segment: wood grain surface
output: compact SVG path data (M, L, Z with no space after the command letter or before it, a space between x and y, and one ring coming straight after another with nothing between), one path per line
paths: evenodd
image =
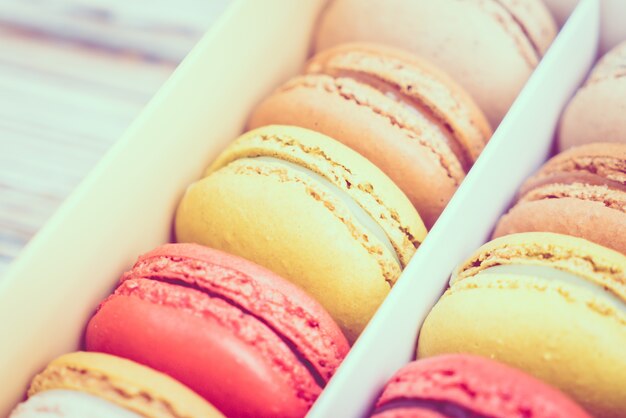
M227 0L0 0L0 277L24 246L121 134L202 35L218 17L228 4Z

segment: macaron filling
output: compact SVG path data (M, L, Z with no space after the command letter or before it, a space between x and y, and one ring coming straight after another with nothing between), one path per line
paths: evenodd
M30 417L39 417L44 418L49 417L82 418L86 417L95 418L140 418L143 416L126 409L114 403L88 393L79 391L62 389L55 389L37 393L21 404L16 408L10 416L11 418Z
M321 175L305 167L288 161L273 157L262 156L252 158L257 160L269 162L285 166L304 174L319 183L331 192L350 212L366 230L376 237L400 267L402 265L398 254L390 239L378 222L346 192Z
M491 274L510 274L518 276L522 276L535 277L565 283L584 289L604 301L609 301L612 306L626 316L626 303L609 289L570 272L546 265L527 265L511 264L509 265L503 265L493 266L481 271L472 278L477 279Z
M431 399L409 398L404 398L400 399L394 399L375 409L373 416L389 411L397 409L412 409L420 411L432 411L449 418L493 418L493 416L483 415L460 404L450 401L446 401Z

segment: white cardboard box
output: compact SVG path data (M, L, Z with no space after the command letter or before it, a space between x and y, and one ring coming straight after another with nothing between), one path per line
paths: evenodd
M136 121L31 242L0 283L0 415L6 415L23 396L31 377L57 355L79 349L85 325L99 302L112 291L121 273L142 253L170 239L174 210L187 185L199 177L212 159L241 132L251 108L281 82L298 71L308 55L311 33L325 0L236 0L182 63ZM560 25L568 21L497 130L492 139L431 232L310 413L309 417L361 417L370 409L385 381L400 367L413 358L420 324L444 289L453 267L487 239L500 214L505 211L521 182L548 157L559 114L595 59L599 37L603 51L626 37L626 0L546 0Z

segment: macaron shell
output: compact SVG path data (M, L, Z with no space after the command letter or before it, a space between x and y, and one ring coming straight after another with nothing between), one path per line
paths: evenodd
M591 175L598 177L606 182L611 181L620 183L626 186L626 144L616 143L596 142L598 143L587 144L567 150L555 156L545 163L542 167L529 181L538 180L556 173L563 174L577 174L581 173Z
M207 171L207 175L238 159L262 156L274 157L298 164L324 177L347 194L375 219L383 229L397 252L403 268L408 263L416 248L426 235L426 229L420 216L407 198L384 173L371 164L368 160L344 145L317 132L292 126L267 126L246 133L234 141L216 160Z
M264 268L239 257L196 244L165 244L139 257L133 268L124 274L116 294L136 295L145 299L147 288L154 288L158 285L147 281L157 282L166 278L168 282L204 293L198 304L226 302L242 312L236 316L246 314L254 317L271 329L309 364L322 381L327 382L348 352L349 346L343 334L327 312L312 298L298 287ZM176 286L173 291L184 295L186 290Z
M433 62L469 91L487 116L492 126L496 127L537 63L537 59L521 28L499 3L489 1L479 2L466 2L454 0L425 1L413 1L393 0L382 3L372 0L343 0L331 3L321 20L316 42L317 51L345 42L361 41L382 43L409 50ZM548 25L542 30L553 34L557 33L553 20L545 21L545 11L538 19Z
M490 241L479 248L453 271L451 281L452 285L458 282L471 279L478 274L491 267L506 265L529 265L549 267L574 274L608 290L621 299L626 301L626 257L622 254L581 238L546 232L527 232L504 236Z
M249 122L249 127L257 127L271 123L296 125L321 132L340 141L365 156L375 156L372 161L388 175L406 194L419 213L427 228L431 228L464 177L463 170L450 150L441 146L438 150L416 145L417 141L408 131L395 124L393 115L402 111L397 103L391 113L386 113L379 107L367 104L380 100L391 101L372 88L348 81L336 82L325 76L304 76L291 82L290 88L269 97L256 108Z
M595 66L585 84L581 87L565 109L559 128L559 149L564 150L574 146L600 141L605 141L626 143L626 122L623 116L626 112L626 80L625 76L626 56L626 42L623 42L607 53Z
M624 73L624 65L626 62L626 41L623 41L614 47L603 56L594 66L586 82L587 83L591 83L602 80L607 78L611 78L625 74Z
M626 143L626 120L623 116L626 112L626 78L621 77L601 81L585 86L578 91L565 110L560 123L558 137L559 150L564 150L577 146L598 141Z
M537 1L497 0L508 10L513 14L523 28L525 33L531 41L536 49L541 55L545 54L557 34L557 28L553 17L548 9L545 5L543 0Z
M199 316L188 311L158 304L129 296L112 296L100 309L88 325L86 339L87 349L110 353L136 361L166 373L196 390L198 394L208 399L227 416L240 417L271 417L275 416L294 417L303 416L312 402L312 397L321 390L313 386L300 398L287 373L288 368L302 367L292 354L276 358L276 366L258 354L262 347L280 349L284 344L270 332L263 333L264 338L253 345L234 333L212 316ZM258 328L242 322L242 327L253 335L258 335Z
M549 418L590 418L583 410L559 391L532 377L518 370L483 357L461 354L449 354L413 361L398 371L387 384L377 404L378 409L393 408L394 404L413 404L414 411L420 408L427 413L432 411L437 416L486 416L490 417L515 418L522 416Z
M520 369L562 390L596 417L619 418L626 407L626 364L622 349L626 343L626 323L623 314L605 304L586 289L529 276L499 275L494 273L457 282L446 292L427 317L420 334L418 344L418 357L422 358L445 353L470 353L492 358Z
M610 180L593 172L581 172L561 173L557 172L545 175L540 174L527 180L520 188L518 195L518 203L547 199L554 199L570 197L582 200L603 202L606 207L612 208L623 211L626 203L626 186L617 181Z
M579 237L626 254L626 212L606 207L603 203L570 198L560 198L523 202L519 203L500 219L493 234L493 238L523 232L551 232Z
M99 353L76 352L61 356L50 363L45 370L34 378L28 392L29 396L48 390L57 389L76 390L89 393L112 402L150 418L177 418L186 416L223 417L218 411L192 391L178 382L163 374L131 361L117 357Z
M309 74L328 74L336 77L351 76L367 84L373 82L375 86L381 83L398 95L402 95L414 102L421 111L439 121L465 149L472 162L476 160L492 134L491 128L483 113L465 90L444 72L429 62L416 55L403 50L370 43L348 43L323 51L314 56L307 64L305 72Z
M246 258L267 268L298 285L324 306L341 328L349 341L353 342L389 291L390 285L386 280L400 273L399 266L392 270L394 261L372 256L368 249L354 237L349 227L324 202L324 194L319 200L312 197L305 182L283 181L279 175L241 175L229 169L240 159L191 186L178 209L176 217L176 236L178 241L198 243Z

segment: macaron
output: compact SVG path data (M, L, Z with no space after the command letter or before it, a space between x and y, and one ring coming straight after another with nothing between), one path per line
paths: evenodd
M559 391L544 383L516 369L486 358L464 354L448 354L429 358L409 363L397 372L387 384L371 416L375 418L445 418L449 417L552 418L591 418L584 410Z
M33 380L28 391L28 400L17 406L10 418L81 417L102 418L137 418L224 417L217 410L194 392L168 376L129 360L102 353L74 352L55 359L39 374Z
M559 149L564 150L574 146L598 141L626 143L626 81L626 40L604 55L592 70L588 78L569 103L564 112L559 127L558 135Z
M383 2L375 0L333 0L321 17L315 40L315 48L317 52L345 42L376 42L408 50L433 62L466 89L485 113L492 126L497 126L556 35L557 27L551 15L541 0L527 0L523 1L507 0L464 1L460 0L388 0Z
M580 237L626 254L626 143L593 143L569 149L551 159L520 188L516 204L499 221L494 232L495 237L521 232L553 232Z
M301 287L325 307L341 328L351 343L356 339L391 288L425 236L426 230L420 217L404 194L375 166L359 154L327 136L302 128L282 126L268 126L244 134L230 145L209 168L205 177L188 188L177 210L175 222L176 239L180 242L196 242L240 256L264 266Z
M349 346L341 331L320 305L295 286L265 269L241 258L195 244L166 244L140 257L134 267L123 275L115 292L102 303L87 326L85 341L88 350L108 353L132 360L170 375L202 396L228 417L303 417L347 353Z
M623 417L626 410L626 358L623 351L626 343L626 256L581 238L551 233L521 233L496 239L482 246L453 272L450 286L426 318L420 333L417 351L419 359L445 353L470 353L498 360L520 369L560 389L596 417L613 418Z
M345 144L370 160L392 179L409 198L429 229L433 225L491 136L491 129L483 114L466 92L445 74L426 61L404 51L372 44L351 44L340 46L318 54L310 60L303 74L292 79L278 89L255 108L249 121L250 128L273 124L296 125L323 133Z

